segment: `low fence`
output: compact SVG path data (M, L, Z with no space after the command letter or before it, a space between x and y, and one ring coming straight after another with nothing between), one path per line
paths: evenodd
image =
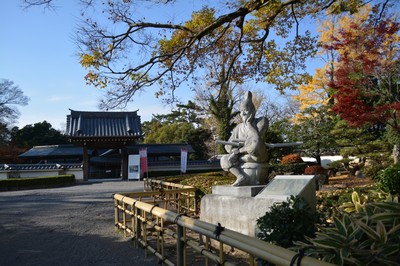
M154 193L152 201L156 204L159 204L155 200L163 203L166 209L171 209L179 213L184 214L190 216L198 216L199 212L199 199L196 193L197 189L193 187L160 180L146 178L144 181L144 191Z
M132 237L136 246L140 245L153 254L165 265L207 265L212 262L221 265L255 265L257 260L263 260L278 265L317 265L322 266L331 264L308 257L303 257L297 253L222 227L220 224L216 225L204 222L189 216L193 215L197 216L197 205L194 187L183 186L167 182L146 180L147 189L152 188L157 190L134 193L114 194L115 208L115 225L118 229L123 230L125 236ZM233 253L241 255L232 257ZM240 250L241 252L231 252L235 250ZM231 251L226 253L227 249Z
M181 172L181 161L164 161L162 162L148 162L148 171L147 176L154 177L173 175L179 175ZM220 161L214 160L205 160L193 161L189 160L187 163L187 173L199 173L217 171L221 171Z

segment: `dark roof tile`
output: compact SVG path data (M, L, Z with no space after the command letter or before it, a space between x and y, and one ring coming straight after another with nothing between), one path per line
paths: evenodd
M68 168L66 169L78 168L82 168L82 164L0 164L0 171L11 171L32 170L50 170L63 169Z
M75 146L71 144L66 144L64 145L57 145L39 146L35 146L27 151L19 155L19 157L26 158L36 157L37 158L43 157L48 158L70 157L82 156L83 152L83 148L81 147Z
M137 111L131 112L99 112L77 111L71 110L71 114L67 116L67 133L71 138L112 137L139 138L142 134L140 116L137 115Z

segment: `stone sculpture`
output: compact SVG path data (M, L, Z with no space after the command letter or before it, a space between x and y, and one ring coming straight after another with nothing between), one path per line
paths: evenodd
M234 128L228 141L218 141L218 143L225 144L225 149L229 153L221 157L221 166L225 171L229 171L236 176L236 181L231 185L234 186L257 185L263 181L259 178L265 178L265 174L267 169L267 147L263 140L263 137L268 127L268 121L266 117L256 118L256 110L252 98L252 92L247 92L245 97L240 106L240 115L243 121Z

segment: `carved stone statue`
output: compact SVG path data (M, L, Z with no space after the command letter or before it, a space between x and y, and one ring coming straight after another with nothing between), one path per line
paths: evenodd
M252 93L247 91L245 98L241 103L240 108L240 115L243 121L234 128L228 141L220 141L218 142L225 145L225 149L229 154L222 156L221 161L221 167L226 171L228 171L235 175L237 179L232 185L235 186L256 185L260 183L260 178L266 178L262 175L266 172L267 162L267 147L262 138L268 127L268 121L266 117L255 118L256 110L252 100Z

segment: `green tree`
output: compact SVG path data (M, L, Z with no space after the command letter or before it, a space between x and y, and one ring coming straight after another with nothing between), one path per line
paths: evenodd
M301 148L305 153L307 155L316 159L318 164L321 165L321 156L325 153L334 151L336 145L335 140L331 135L331 131L335 124L336 120L335 116L330 113L326 107L321 107L317 108L313 107L308 107L302 113L302 117L298 119L298 123L294 125L292 132L292 139L303 142Z
M202 110L199 106L192 101L189 100L186 104L178 104L176 105L176 109L167 114L155 114L154 113L153 118L161 123L165 123L163 124L178 122L191 123L195 125L196 126L198 126L202 124L202 120L200 117L203 111Z
M186 143L191 145L195 152L191 159L206 159L208 156L208 151L206 146L205 141L209 139L211 134L208 130L201 128L195 128L192 124L188 123L180 123L176 122L171 124L162 124L155 122L151 124L152 131L148 133L145 133L144 143L153 144L151 143L166 144L179 144Z
M33 125L27 125L20 129L18 127L14 127L11 131L11 142L15 145L22 148L30 148L34 146L64 144L68 143L68 138L59 131L53 128L51 124L45 121L37 123Z
M196 108L193 102L189 102L187 105L179 105L177 110L165 115L154 115L151 121L144 122L142 128L145 136L144 143L173 144L177 144L186 143L191 145L195 152L190 159L207 159L209 152L206 143L211 139L211 131L200 126L202 121L193 111Z
M360 165L356 165L355 167L362 167L368 161L368 165L365 169L368 173L368 168L375 171L370 175L376 174L377 170L385 168L391 162L390 157L390 144L387 140L387 133L384 124L376 125L372 127L366 126L357 127L351 126L346 120L339 120L335 125L331 132L332 135L335 140L340 151L340 155L342 155L344 159L342 163L348 168L349 157L356 157L360 159Z
M209 111L211 114L214 121L216 121L215 125L216 127L216 134L220 140L228 140L233 129L235 125L230 121L236 116L238 112L234 110L235 102L232 95L232 91L229 87L229 82L224 82L226 83L221 84L221 88L220 92L218 96L209 98ZM222 145L218 145L218 154L222 154L227 153Z

